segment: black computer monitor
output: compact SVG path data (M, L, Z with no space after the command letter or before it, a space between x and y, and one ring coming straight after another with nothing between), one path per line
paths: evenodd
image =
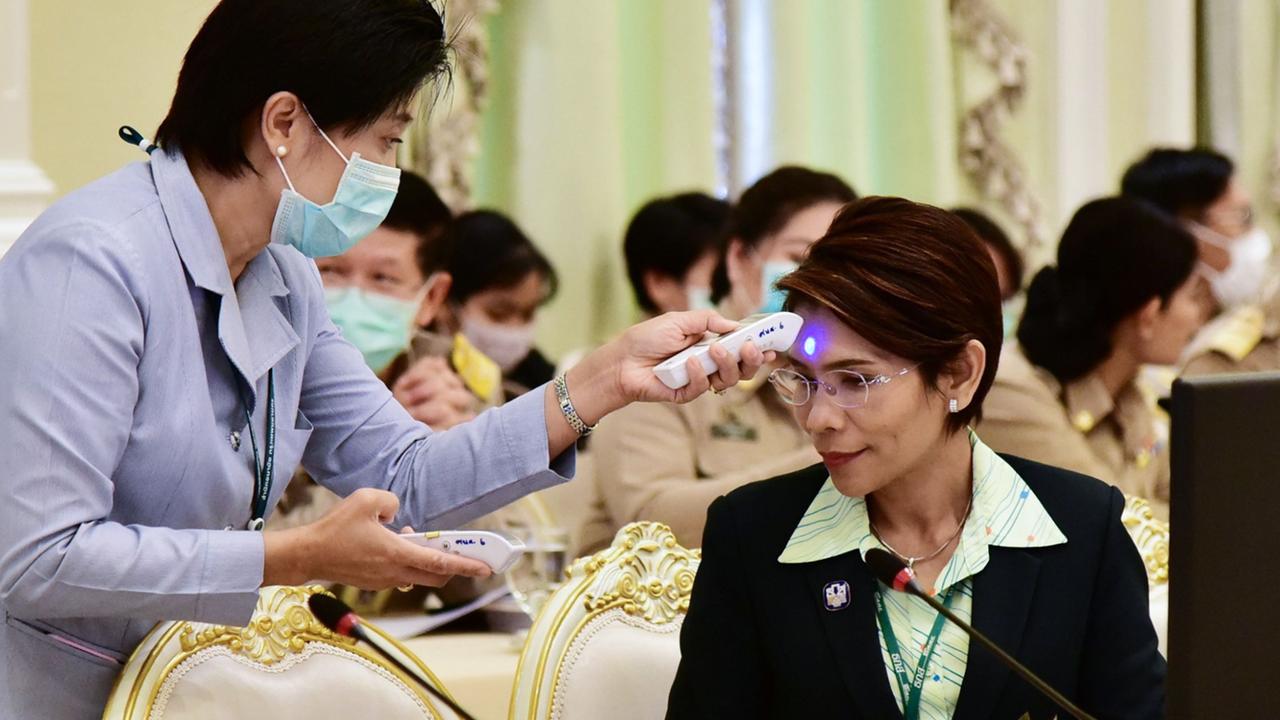
M1171 463L1171 535L1169 631L1169 718L1280 718L1280 663L1274 652L1280 636L1280 520L1280 372L1243 375L1215 376L1176 381L1172 392Z

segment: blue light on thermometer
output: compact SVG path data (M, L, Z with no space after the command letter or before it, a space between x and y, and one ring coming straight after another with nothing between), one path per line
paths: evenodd
M813 358L816 352L816 337L810 336L804 340L802 348L803 353L808 357Z

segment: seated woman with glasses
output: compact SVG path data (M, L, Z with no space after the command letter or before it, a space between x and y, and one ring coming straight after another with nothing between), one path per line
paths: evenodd
M1163 718L1165 666L1148 613L1145 568L1120 519L1125 500L1118 490L1082 475L993 452L969 429L994 378L1002 339L1001 305L995 270L981 243L963 222L943 209L882 196L848 204L798 269L778 284L788 292L787 306L806 321L785 365L772 373L771 382L823 458L822 465L743 487L713 502L708 513L703 552L681 638L682 661L670 695L668 718L1000 718L1064 716L1063 712L919 599L881 585L863 560L865 552L881 547L912 567L924 587L1074 702L1098 717Z

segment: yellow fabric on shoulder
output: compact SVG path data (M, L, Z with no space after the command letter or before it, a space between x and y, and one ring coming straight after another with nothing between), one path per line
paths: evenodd
M1266 317L1262 309L1256 306L1244 306L1231 311L1215 321L1204 331L1202 339L1191 352L1192 357L1209 352L1220 353L1237 362L1241 361L1258 346L1264 337Z
M480 398L492 402L500 389L502 380L501 368L477 348L461 333L454 335L454 344L450 359L453 367L470 391Z

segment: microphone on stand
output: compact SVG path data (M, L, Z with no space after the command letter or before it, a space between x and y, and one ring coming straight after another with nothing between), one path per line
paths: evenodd
M372 647L377 653L419 684L431 695L447 706L463 720L475 720L475 718L437 688L416 668L411 668L398 658L394 650L379 636L366 632L362 626L360 617L346 604L334 597L322 594L313 594L308 599L308 605L312 613L320 623L330 630L344 637L351 637L361 641Z
M1070 714L1079 720L1096 720L1002 649L986 636L961 619L921 587L912 569L896 556L879 548L872 548L865 553L865 561L879 581L897 591L910 594L922 599L934 609L963 630L973 639L992 653L1004 664Z

